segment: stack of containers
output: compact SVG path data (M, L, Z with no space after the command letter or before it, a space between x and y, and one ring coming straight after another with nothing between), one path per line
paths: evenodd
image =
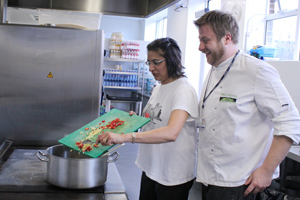
M121 32L113 32L111 36L109 45L110 55L111 58L120 58L122 54L121 47L121 45L123 41L123 33Z
M117 58L130 59L137 60L139 59L139 55L140 47L139 43L131 41L123 41L123 33L121 32L113 32L110 39L109 49L110 51L110 58Z
M111 69L103 69L105 70L104 81L104 86L108 86L127 87L138 87L138 78L137 71L133 70L112 69Z
M121 58L126 59L132 59L137 60L139 59L139 55L140 47L139 43L135 42L128 41L124 41L122 44L121 48L122 52L122 54Z

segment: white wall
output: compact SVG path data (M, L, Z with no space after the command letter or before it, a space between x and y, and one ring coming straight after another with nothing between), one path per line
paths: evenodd
M168 18L167 31L167 36L172 38L176 40L178 43L181 49L183 55L185 55L186 41L187 31L186 33L187 25L187 13L188 9L184 9L179 12L174 11L175 7L175 5L174 5L168 8L168 13L167 20ZM184 56L182 59L182 60L184 64Z
M145 23L145 19L143 18L123 17L117 16L103 15L101 20L100 29L104 30L105 36L106 38L110 38L112 32L123 32L124 41L125 40L144 40Z
M194 25L194 21L197 20L195 13L200 10L204 10L205 8L205 1L193 0L189 0L188 4L187 23L186 33L187 32L186 38L185 61L185 65L187 68L187 75L192 84L197 92L199 98L201 92L202 86L202 84L206 76L206 73L204 72L204 68L206 60L205 56L198 50L199 46L199 42L198 35L199 35L197 27Z
M183 6L188 8L181 9L180 12L174 11L175 5L171 6L168 10L168 19L167 36L171 37L177 41L182 51L182 60L183 64L186 68L186 74L199 96L201 88L201 85L203 78L202 74L200 72L201 68L200 67L201 58L200 57L201 53L198 50L198 43L199 45L198 36L198 31L196 27L193 22L196 18L195 17L195 12L201 10L205 9L205 1L193 0L183 1Z
M276 68L280 76L282 81L286 87L290 94L295 104L299 111L300 111L300 98L299 85L300 65L300 61L266 61L270 64Z

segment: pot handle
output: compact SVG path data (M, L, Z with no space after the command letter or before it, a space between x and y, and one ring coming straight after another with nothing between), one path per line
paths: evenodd
M47 154L43 154L39 149L36 153L36 154L39 159L40 160L44 162L48 162L49 161L48 158L46 159L41 158L40 155L45 156L47 156Z
M119 148L125 145L125 143L123 143L119 145L112 148L102 155L100 156L103 157L114 151Z
M108 155L108 157L111 157L115 156L116 157L112 159L108 159L107 162L110 163L117 161L119 158L119 153L117 152L112 153L114 154Z

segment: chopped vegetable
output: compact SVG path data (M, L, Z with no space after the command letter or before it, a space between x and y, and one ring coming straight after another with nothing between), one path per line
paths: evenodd
M92 145L95 147L99 147L99 145L95 144Z
M91 140L97 135L102 132L103 133L104 133L104 129L116 129L116 128L124 123L124 121L123 121L118 118L116 118L110 122L105 126L100 126L99 128L91 127L91 131L87 133L87 136L82 140ZM90 143L88 144L83 144L82 141L78 141L77 143L76 141L76 146L78 146L78 148L82 150L82 152L90 151L93 149ZM96 145L94 142L93 146L95 147L99 147L99 145ZM99 125L100 125L106 121L104 120L103 119L101 124L100 122ZM90 130L89 128L85 128L85 130ZM123 134L125 133L120 133Z

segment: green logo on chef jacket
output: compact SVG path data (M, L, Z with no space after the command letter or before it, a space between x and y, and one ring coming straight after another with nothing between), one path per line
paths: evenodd
M221 93L222 97L220 97L219 101L228 102L230 102L235 103L237 99L237 96L236 95L228 94L222 94Z
M224 97L220 97L220 101L226 102L230 102L235 103L236 101L236 99L234 98Z

